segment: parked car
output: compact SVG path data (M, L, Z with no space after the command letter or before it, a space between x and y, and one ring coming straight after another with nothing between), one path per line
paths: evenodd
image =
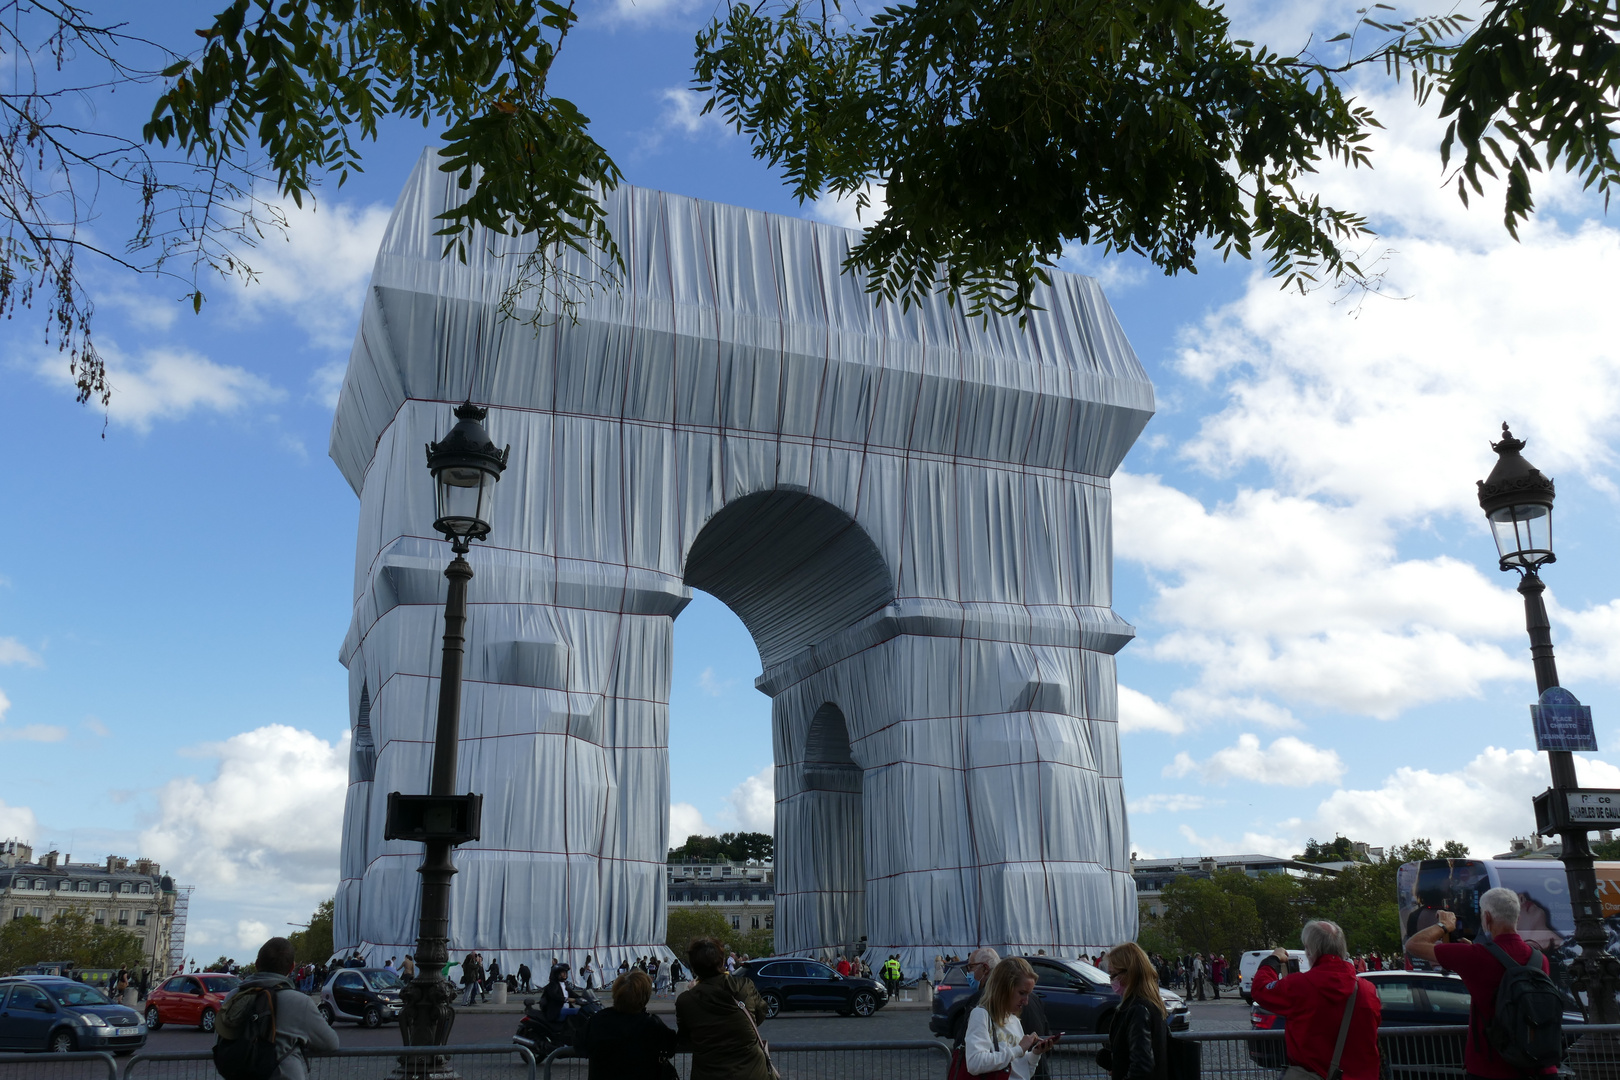
M1034 969L1036 976L1035 996L1040 998L1052 1030L1073 1034L1107 1034L1120 997L1112 990L1108 975L1089 963L1052 957L1023 957ZM955 964L947 968L944 980L935 987L930 1029L936 1036L949 1037L972 992L963 965ZM1189 1028L1188 1006L1179 995L1161 988L1160 993L1166 1005L1170 1031L1183 1031Z
M149 1030L134 1009L112 1003L100 989L58 976L19 976L0 979L0 1052L47 1050L55 1052L107 1050L119 1055L130 1054L144 1045Z
M372 1029L397 1020L402 1006L401 992L405 983L397 973L386 968L345 968L333 972L322 989L319 1010L329 1024L339 1020L351 1021Z
M146 1024L149 1030L155 1031L167 1024L195 1026L206 1032L213 1032L217 1015L230 995L240 984L240 978L231 975L212 973L196 973L171 976L149 992L145 1012Z
M872 1016L888 1002L890 996L882 983L868 978L840 975L825 964L813 960L785 957L752 960L738 968L737 973L752 980L766 1006L768 1018L790 1010L829 1010L843 1015Z
M1374 985L1381 1003L1381 1028L1428 1026L1456 1026L1456 1036L1429 1036L1411 1040L1384 1039L1385 1074L1403 1080L1416 1080L1461 1075L1471 999L1461 977L1437 971L1386 970L1358 975ZM1250 1041L1250 1059L1264 1068L1280 1069L1287 1066L1285 1046L1281 1040ZM1285 1029L1285 1018L1256 1005L1251 1008L1251 1030L1281 1031ZM1585 1022L1573 1001L1566 1001L1565 1026Z

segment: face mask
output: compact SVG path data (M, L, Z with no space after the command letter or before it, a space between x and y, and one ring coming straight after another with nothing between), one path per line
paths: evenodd
M1113 976L1110 980L1110 984L1114 992L1124 997L1125 987L1123 978L1119 976Z
M974 972L970 969L965 969L967 984L970 988L978 988L979 982Z

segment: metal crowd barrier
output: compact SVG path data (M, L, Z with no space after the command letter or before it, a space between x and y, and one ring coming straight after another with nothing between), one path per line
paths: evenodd
M869 1077L887 1080L942 1080L949 1066L950 1050L945 1043L932 1040L836 1042L770 1042L771 1061L785 1080L864 1080ZM565 1047L550 1054L542 1064L542 1077L546 1080L584 1080L587 1070L586 1059L572 1048ZM682 1051L672 1061L682 1080L690 1076L690 1053Z
M532 1053L525 1047L508 1043L453 1045L407 1054L398 1046L342 1048L334 1052L307 1054L309 1080L359 1080L428 1075L436 1058L450 1058L449 1065L465 1080L536 1080L537 1066ZM122 1080L219 1080L210 1051L139 1053L127 1060ZM34 1056L35 1061L54 1056Z
M943 1080L951 1053L945 1041L771 1043L771 1059L785 1080ZM1466 1028L1454 1026L1386 1027L1379 1031L1380 1080L1465 1080L1462 1058ZM1199 1080L1277 1080L1287 1065L1283 1031L1241 1030L1173 1034L1174 1041L1196 1045ZM1620 1080L1620 1026L1571 1025L1564 1029L1569 1054L1557 1074L1565 1080ZM1096 1064L1096 1050L1108 1041L1105 1035L1066 1036L1046 1058L1037 1076L1055 1080L1104 1080L1109 1074ZM570 1047L547 1056L540 1069L545 1080L584 1080L587 1062ZM681 1080L690 1076L690 1055L682 1051L673 1060Z
M118 1080L118 1069L113 1056L106 1052L73 1052L69 1053L0 1053L0 1080Z

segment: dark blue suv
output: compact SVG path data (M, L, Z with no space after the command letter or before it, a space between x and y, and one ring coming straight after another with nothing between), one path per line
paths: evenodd
M1108 978L1101 970L1087 963L1046 956L1025 956L1037 976L1034 995L1041 1000L1052 1030L1072 1034L1106 1034L1120 999L1113 991ZM949 1038L971 993L962 964L954 964L946 970L944 981L936 986L929 1027L935 1035ZM1177 994L1160 989L1168 1012L1169 1029L1173 1031L1187 1031L1189 1022L1187 1005Z
M889 1001L888 992L882 984L870 978L841 975L826 965L814 960L785 957L750 961L737 969L736 974L751 979L766 1006L768 1019L785 1010L824 1010L870 1018Z
M58 976L21 976L0 979L0 1053L33 1050L63 1052L107 1049L122 1056L144 1046L148 1029L134 1009L112 1003L98 988Z

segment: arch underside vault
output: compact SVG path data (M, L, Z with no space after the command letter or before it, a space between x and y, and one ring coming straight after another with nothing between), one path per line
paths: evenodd
M777 809L777 948L803 952L857 944L905 956L908 972L938 953L987 944L1022 950L1096 948L1134 935L1136 918L1118 754L1113 654L1132 632L1110 609L1109 477L1153 410L1151 388L1094 282L1057 274L1023 331L1013 321L971 322L943 303L880 307L839 270L853 233L622 186L606 200L628 266L621 288L602 289L575 314L532 324L497 316L520 251L493 236L462 264L440 260L435 217L460 196L426 156L401 195L376 264L332 433L332 456L361 497L353 619L344 647L358 747L347 802L336 943L408 952L415 933L418 845L381 840L386 793L425 791L436 701L445 545L425 537L434 512L420 445L444 434L451 402L466 394L492 409L485 426L511 453L488 543L474 550L458 787L484 794L483 838L457 850L452 946L534 966L552 955L610 963L662 947L668 800L667 715L673 620L697 586L727 602L754 635L764 669L756 685L772 699Z

